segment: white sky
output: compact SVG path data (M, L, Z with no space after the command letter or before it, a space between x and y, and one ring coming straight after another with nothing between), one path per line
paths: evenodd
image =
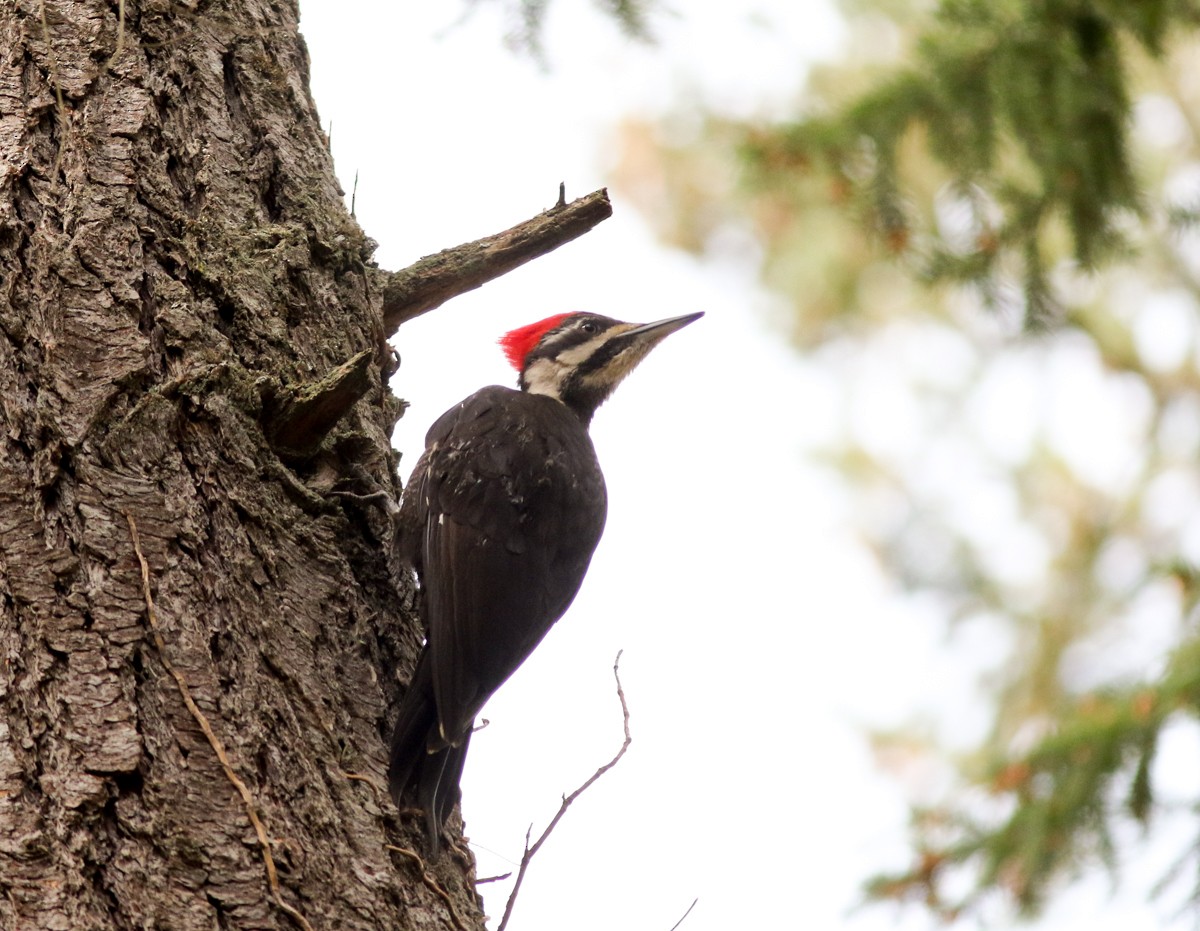
M924 929L935 925L920 909L855 908L865 876L907 864L902 787L877 772L862 726L898 726L931 709L965 742L987 725L974 674L1003 655L1004 644L978 628L950 637L934 606L898 599L852 532L846 490L803 459L805 448L836 427L831 409L874 425L873 442L903 442L883 429L906 411L887 376L849 403L841 379L876 377L868 364L840 373L805 363L764 324L772 307L746 267L708 266L660 246L616 189L615 216L582 239L405 326L393 341L404 359L394 389L413 404L394 436L408 472L428 426L442 411L486 383L514 383L494 338L513 327L565 310L589 310L640 321L704 309L707 317L663 343L598 414L592 431L610 488L609 527L576 605L485 710L492 725L475 736L464 782L465 817L482 876L514 870L530 823L536 836L569 792L616 752L622 733L610 666L619 649L634 741L626 759L575 804L530 869L510 927L524 931L631 929L668 931L697 896L685 931L769 928ZM736 113L776 112L795 96L807 60L835 51L840 26L826 4L761 0L736 5L680 1L657 25L658 47L631 45L587 3L553 0L546 37L551 73L503 49L504 24L490 3L456 28L457 5L302 1L314 91L347 193L359 171L357 214L385 268L401 268L422 255L501 230L553 204L561 180L572 198L608 184L605 154L613 126L626 113L655 114L692 95ZM1140 897L1163 865L1148 854L1133 893L1113 899L1105 879L1090 880L1064 896L1037 927L1106 930L1170 926L1171 912ZM482 886L493 927L502 913L509 883ZM904 773L908 787L941 788L944 773ZM1010 419L994 411L1002 446Z

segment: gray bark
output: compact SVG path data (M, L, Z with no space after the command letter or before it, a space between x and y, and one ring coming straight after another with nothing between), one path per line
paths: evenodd
M0 9L0 922L7 929L420 928L482 926L469 854L451 851L424 876L410 856L386 847L420 848L418 822L395 813L383 787L387 714L419 645L410 579L395 562L390 504L400 492L388 436L403 407L385 385L391 366L367 239L346 212L307 83L307 53L297 31L298 8L286 0L125 0L123 29L117 0L9 0ZM140 537L162 650L156 644L129 517ZM250 811L262 825L278 878L278 899Z

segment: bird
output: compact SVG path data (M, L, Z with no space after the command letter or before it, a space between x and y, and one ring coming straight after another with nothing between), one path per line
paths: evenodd
M628 323L595 313L561 313L511 331L498 341L519 376L516 389L495 385L482 388L444 413L427 431L426 445L404 490L399 511L399 555L416 573L425 641L399 707L390 743L389 790L398 807L423 809L428 853L438 856L443 826L460 799L459 783L476 717L490 697L527 658L576 597L603 531L607 512L607 488L588 430L595 411L662 339L704 316L698 312L645 324Z

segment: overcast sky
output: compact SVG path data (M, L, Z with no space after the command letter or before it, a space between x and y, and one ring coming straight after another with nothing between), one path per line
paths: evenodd
M642 322L703 309L706 318L665 341L598 413L592 431L610 488L609 528L573 608L484 711L491 725L475 736L463 784L466 825L483 876L514 870L530 823L536 836L568 793L617 751L622 731L611 666L619 649L634 741L627 757L573 807L530 869L511 926L522 931L668 931L696 897L685 931L773 928L924 929L934 922L919 909L855 908L864 876L906 866L904 787L880 773L863 736L865 726L900 726L931 706L941 708L951 733L974 736L988 723L974 676L1000 649L993 640L955 644L933 607L899 598L851 530L847 491L804 457L836 428L846 380L858 375L806 363L769 327L773 300L756 286L752 261L704 263L660 247L617 189L614 217L580 240L403 327L393 341L404 360L393 389L412 404L394 436L407 474L430 423L445 409L485 384L515 382L494 340L507 329L562 311L587 310ZM506 228L553 204L561 180L572 198L610 183L613 126L626 114L659 114L681 100L699 98L732 113L778 112L794 97L809 61L836 52L841 28L826 4L773 0L736 4L677 3L655 23L661 43L651 48L630 44L588 3L554 0L545 38L550 72L503 48L504 22L490 3L458 23L455 5L302 1L302 28L311 50L313 89L347 193L358 172L357 215L385 268L401 268L423 255ZM1110 900L1107 883L1098 878L1067 895L1040 927L1099 930L1166 926L1170 914L1133 896ZM481 887L495 927L510 886L502 882ZM940 772L901 773L906 786L945 787ZM874 411L886 435L891 393L884 379Z

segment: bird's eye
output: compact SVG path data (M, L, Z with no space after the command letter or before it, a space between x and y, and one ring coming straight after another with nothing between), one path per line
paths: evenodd
M585 333L592 334L597 333L599 329L598 325L595 322L587 321L580 324L580 330Z

